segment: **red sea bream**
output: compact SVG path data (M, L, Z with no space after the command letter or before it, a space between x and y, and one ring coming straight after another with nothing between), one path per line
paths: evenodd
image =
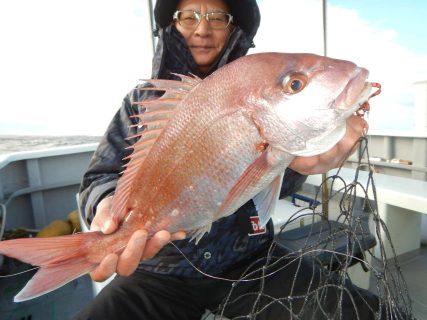
M225 66L203 80L189 75L179 75L180 81L166 80L148 80L153 87L142 90L165 90L163 97L139 103L146 110L139 115L141 132L117 188L113 201L112 213L121 226L114 234L104 235L100 232L91 232L53 238L21 239L0 242L0 253L40 267L38 271L21 292L15 297L15 301L24 301L51 291L80 276L93 270L108 253L121 251L134 231L143 227L151 235L162 228L172 232L184 230L197 241L208 231L213 222L234 212L249 199L253 199L259 213L261 224L266 224L274 207L280 189L282 173L295 156L309 156L325 152L338 142L345 133L346 118L355 113L369 98L372 85L366 81L369 72L351 62L307 54L261 53L241 58Z

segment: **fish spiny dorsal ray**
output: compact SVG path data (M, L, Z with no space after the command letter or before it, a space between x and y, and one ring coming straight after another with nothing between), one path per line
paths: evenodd
M143 87L139 90L146 91L163 91L165 92L161 97L138 102L136 104L142 107L144 111L138 115L132 116L140 121L136 124L129 127L134 128L141 128L138 133L128 137L128 139L139 139L136 143L129 148L133 150L131 154L123 159L130 161L124 165L125 169L116 189L115 198L111 209L113 214L114 221L119 224L127 216L127 202L132 191L132 184L139 168L145 160L151 149L163 131L180 102L185 98L187 94L203 80L195 76L188 76L177 74L173 74L182 80L172 80L156 79L146 80L144 81L152 87Z
M161 98L165 100L169 98L175 98L182 99L190 91L200 83L202 79L196 76L188 76L177 74L173 74L181 79L181 81L174 80L156 79L145 80L143 81L152 86L141 87L139 90L144 91L165 91L165 94ZM137 104L143 105L147 102L151 102L158 99L153 99L151 100L138 102Z

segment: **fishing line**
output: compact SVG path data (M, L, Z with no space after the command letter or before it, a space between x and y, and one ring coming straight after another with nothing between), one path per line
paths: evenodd
M4 232L5 231L6 219L6 205L2 203L0 203L0 224L0 242L3 238Z
M293 239L285 234L290 228L290 221L295 221L297 217L292 217L284 224L264 257L255 261L244 271L239 279L232 279L208 274L196 267L174 243L170 242L193 268L205 276L218 280L232 282L229 292L214 311L216 319L225 317L227 308L234 304L238 306L249 298L251 303L247 311L231 319L257 319L258 315L264 315L270 307L283 308L283 314L289 315L290 319L348 319L348 312L354 312L353 318L363 320L369 312L371 318L396 320L413 319L412 305L407 286L397 259L395 250L388 230L378 211L377 193L374 178L374 169L370 161L368 146L368 138L365 133L359 140L358 160L354 172L354 177L350 177L350 181L340 176L342 166L332 175L323 180L322 184L328 183L330 191L328 198L315 205L311 205L306 209L311 209L313 217L311 227L301 240L298 249L277 254L274 248ZM359 265L365 271L369 271L370 291L376 295L378 305L373 305L371 300L349 282L351 271ZM287 274L280 274L280 280L284 276L290 284L287 288L283 288L283 293L269 294L265 280L279 272L287 272L286 267L294 265ZM323 212L316 212L316 208L327 203L332 203L338 207L326 218ZM259 281L239 295L235 289L239 282ZM373 244L365 249L364 245L368 236L372 238L375 234L377 249L374 253ZM319 216L325 225L320 231L313 228L315 216ZM316 201L319 197L321 186L317 186L314 193ZM386 243L391 249L391 254L384 251ZM301 279L304 279L304 289L300 289ZM332 299L335 307L327 309ZM361 174L362 169L367 169L367 176ZM321 255L326 256L326 261L320 262ZM364 183L359 182L362 177Z
M179 247L175 245L172 241L169 241L169 244L173 246L183 257L190 265L194 269L201 274L205 276L213 279L225 281L230 282L243 282L256 281L275 274L293 262L295 262L297 259L292 260L286 265L276 270L275 271L259 277L247 279L243 278L233 279L222 277L212 275L205 272L192 263L187 257L180 249ZM350 151L346 155L340 162L340 167L343 165L349 155L351 154L355 147L365 139L365 136L356 141ZM334 252L336 251L330 251L323 249L321 249L323 253L324 252L335 253L339 255L345 255L345 254ZM314 250L306 252L304 253L307 254L313 253L320 250L320 249ZM283 229L290 221L284 223L281 229ZM362 262L366 262L356 257L351 257ZM340 189L334 193L339 193ZM300 211L308 208L302 208ZM272 244L276 244L274 240ZM323 181L322 184L327 182ZM345 185L344 189L347 187ZM291 217L289 220L293 219Z
M0 214L1 212L0 218L1 222L0 229L0 242L2 239L4 234L6 222L6 205L2 203L0 203ZM31 272L40 268L40 267L37 266L30 269L20 272L12 274L4 275L0 275L0 278L7 278L16 276L30 272ZM3 262L4 264L4 259Z
M24 271L12 274L6 275L0 275L0 278L7 278L16 276L37 270L41 268L40 266L36 266L34 267Z
M200 273L205 276L213 279L230 282L247 282L259 280L272 275L279 271L287 266L287 265L284 266L280 268L279 269L259 277L251 278L245 278L249 275L253 273L258 270L251 271L249 274L245 275L243 274L242 278L234 279L233 279L222 277L217 276L209 274L203 271L192 263L180 249L171 241L169 241L169 245L170 244L176 248L176 249L193 268ZM253 263L259 262L265 259L265 257L260 258L258 259ZM287 264L289 264L295 261L291 261ZM249 265L248 270L250 267Z
M260 280L268 277L273 275L287 267L293 263L299 260L302 256L306 255L310 256L314 253L329 253L343 256L348 257L348 254L342 253L336 251L325 249L314 249L299 253L302 255L291 260L284 265L280 267L274 271L268 273L262 276L248 279L243 276L243 278L233 279L211 275L203 271L192 263L180 249L171 241L168 243L175 247L188 263L197 271L203 275L210 278L223 281L232 282L247 282ZM363 259L356 256L351 256L349 257L359 262L365 264L371 269L375 270L374 266L369 263ZM259 258L256 262L263 260L268 257L262 257L264 258ZM278 260L285 258L287 257L285 255ZM259 270L254 270L250 273L252 273ZM274 241L273 244L278 245ZM290 253L291 255L295 253ZM277 261L274 262L277 263Z

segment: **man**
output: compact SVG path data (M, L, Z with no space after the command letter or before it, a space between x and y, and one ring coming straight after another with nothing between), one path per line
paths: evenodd
M250 225L249 216L257 214L251 200L234 214L214 223L210 232L203 237L197 246L188 240L182 231L171 236L167 231L161 231L148 240L145 230L136 231L121 255L109 254L91 275L95 281L103 281L116 272L119 276L109 284L81 314L78 319L199 319L206 308L211 309L218 307L231 288L231 282L212 279L196 270L195 265L204 273L222 278L237 279L251 262L264 255L273 238L274 232L271 221L262 235L247 236ZM172 73L195 74L203 78L222 66L246 54L251 46L260 22L259 10L255 0L195 0L167 1L156 0L155 16L159 31L159 40L153 63L152 78L173 79ZM126 156L125 149L129 144L125 139L128 135L128 126L134 123L131 116L139 111L131 102L150 98L154 93L135 89L128 94L97 149L82 183L80 196L82 212L91 223L91 230L101 230L105 233L112 233L117 227L112 220L109 209L116 184L123 165L122 159ZM364 120L352 116L348 122L346 135L333 149L319 156L307 158L296 158L285 176L288 187L282 193L289 194L306 179L302 174L310 174L322 172L337 166L349 152L366 127ZM271 296L280 295L283 287L295 275L295 266L284 272L280 272L274 277L269 277L267 283ZM249 314L253 297L249 297L225 309L225 315L230 317ZM290 315L279 305L260 313L258 319L275 319L286 318ZM254 290L259 284L253 282L238 287L233 293L241 295ZM306 280L299 279L302 292L308 289ZM179 251L167 242L174 239Z

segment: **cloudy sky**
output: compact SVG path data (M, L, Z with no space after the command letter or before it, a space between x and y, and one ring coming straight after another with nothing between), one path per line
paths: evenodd
M138 79L149 77L152 52L149 22L145 0L14 0L12 1L0 1L0 36L1 40L0 61L0 134L78 134L101 135L126 94L137 84Z
M371 111L369 118L371 132L386 130L391 131L409 131L416 123L417 117L414 111L414 81L427 80L427 41L427 24L423 18L427 13L427 1L417 0L408 1L398 0L328 0L327 21L328 38L327 53L331 57L349 60L370 70L370 80L382 83L383 93L371 101ZM268 13L264 17L257 39L259 51L272 50L296 52L310 52L323 53L322 32L321 1L315 0L294 1L290 0L261 0L261 11ZM278 35L275 42L269 41L269 35Z
M149 77L152 52L149 21L147 14L147 0L16 0L0 2L0 38L2 46L0 53L0 134L101 135L119 106L124 96L140 79ZM427 2L414 0L404 7L405 1L391 0L330 0L328 8L328 55L352 61L371 70L370 79L383 84L383 93L373 101L370 117L371 128L409 130L417 117L413 113L414 80L427 80L427 24L420 19L427 10ZM257 48L251 52L264 51L274 51L323 53L321 5L321 0L261 0L262 24L256 39Z

